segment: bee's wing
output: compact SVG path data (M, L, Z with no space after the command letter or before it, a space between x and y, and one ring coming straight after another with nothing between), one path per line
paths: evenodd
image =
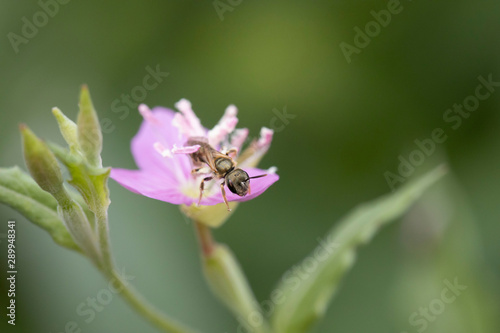
M196 159L201 162L206 164L214 173L217 173L217 169L215 163L215 161L221 154L212 147L209 144L199 140L191 140L187 141L192 144L201 146L199 151L193 154Z
M217 153L214 149L213 152L207 152L204 157L209 168L215 173L217 173L217 168L216 170L215 162L216 156L215 156L218 152Z
M185 145L190 146L202 143L203 144L207 144L208 146L208 138L204 137L190 137Z

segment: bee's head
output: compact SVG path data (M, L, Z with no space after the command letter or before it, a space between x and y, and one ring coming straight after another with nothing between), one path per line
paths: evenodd
M248 194L249 190L250 182L250 178L248 174L242 169L236 168L227 174L226 178L226 182L228 187L231 192L240 196L244 196Z
M248 173L241 169L237 168L229 172L226 176L226 181L227 185L231 192L236 194L240 196L244 196L250 193L250 179L263 177L267 175L266 174L250 177L249 177Z

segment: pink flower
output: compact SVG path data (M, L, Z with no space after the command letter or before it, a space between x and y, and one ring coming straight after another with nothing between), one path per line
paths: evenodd
M189 101L182 99L175 106L181 112L175 112L169 109L156 106L152 111L144 104L139 105L139 112L145 118L137 134L131 142L131 150L139 170L131 170L112 168L111 177L124 187L133 192L152 198L174 204L192 205L198 202L201 180L212 174L192 175L193 167L190 155L199 149L199 145L185 146L189 137L204 137L213 148L222 151L235 147L239 152L248 135L248 129L235 129L238 121L236 107L231 105L226 110L220 121L212 130L208 130L201 125L200 121L193 111ZM252 199L260 195L270 186L279 179L274 167L267 170L257 169L256 165L267 151L272 141L273 131L262 127L260 138L252 141L247 149L242 152L236 159L239 167L246 171L250 177L267 174L267 176L251 180L251 191L245 196L239 196L233 193L225 186L228 201L244 201ZM215 178L205 183L205 189L200 205L208 206L224 203L219 184L224 180Z

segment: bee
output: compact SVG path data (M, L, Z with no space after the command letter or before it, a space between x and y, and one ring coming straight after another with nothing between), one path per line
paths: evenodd
M226 193L224 187L226 185L232 193L236 194L242 197L250 193L250 179L258 178L266 176L266 174L250 177L246 171L236 167L237 163L233 159L231 155L235 156L239 151L235 148L231 148L225 153L220 152L213 148L204 137L193 137L188 139L186 146L200 145L199 150L190 154L193 164L196 168L191 171L194 174L212 173L212 175L204 178L201 182L200 187L200 193L198 203L199 206L203 195L205 182L214 179L224 179L220 184L220 188L223 199L227 207L228 211L231 211L226 197ZM209 173L204 166L209 167Z

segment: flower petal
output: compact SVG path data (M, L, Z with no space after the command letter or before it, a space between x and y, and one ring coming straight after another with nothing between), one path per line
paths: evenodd
M142 124L138 132L131 142L131 150L137 165L141 170L159 173L164 173L172 178L188 179L191 167L189 157L187 156L176 155L169 158L161 155L155 148L155 144L159 143L170 150L174 145L183 146L187 140L172 123L175 114L172 110L160 107L155 107Z
M157 174L140 170L135 170L117 169L113 168L111 171L110 177L127 189L135 193L143 195L158 200L175 204L183 204L190 203L192 198L190 198L182 194L179 189L179 184L162 174Z

